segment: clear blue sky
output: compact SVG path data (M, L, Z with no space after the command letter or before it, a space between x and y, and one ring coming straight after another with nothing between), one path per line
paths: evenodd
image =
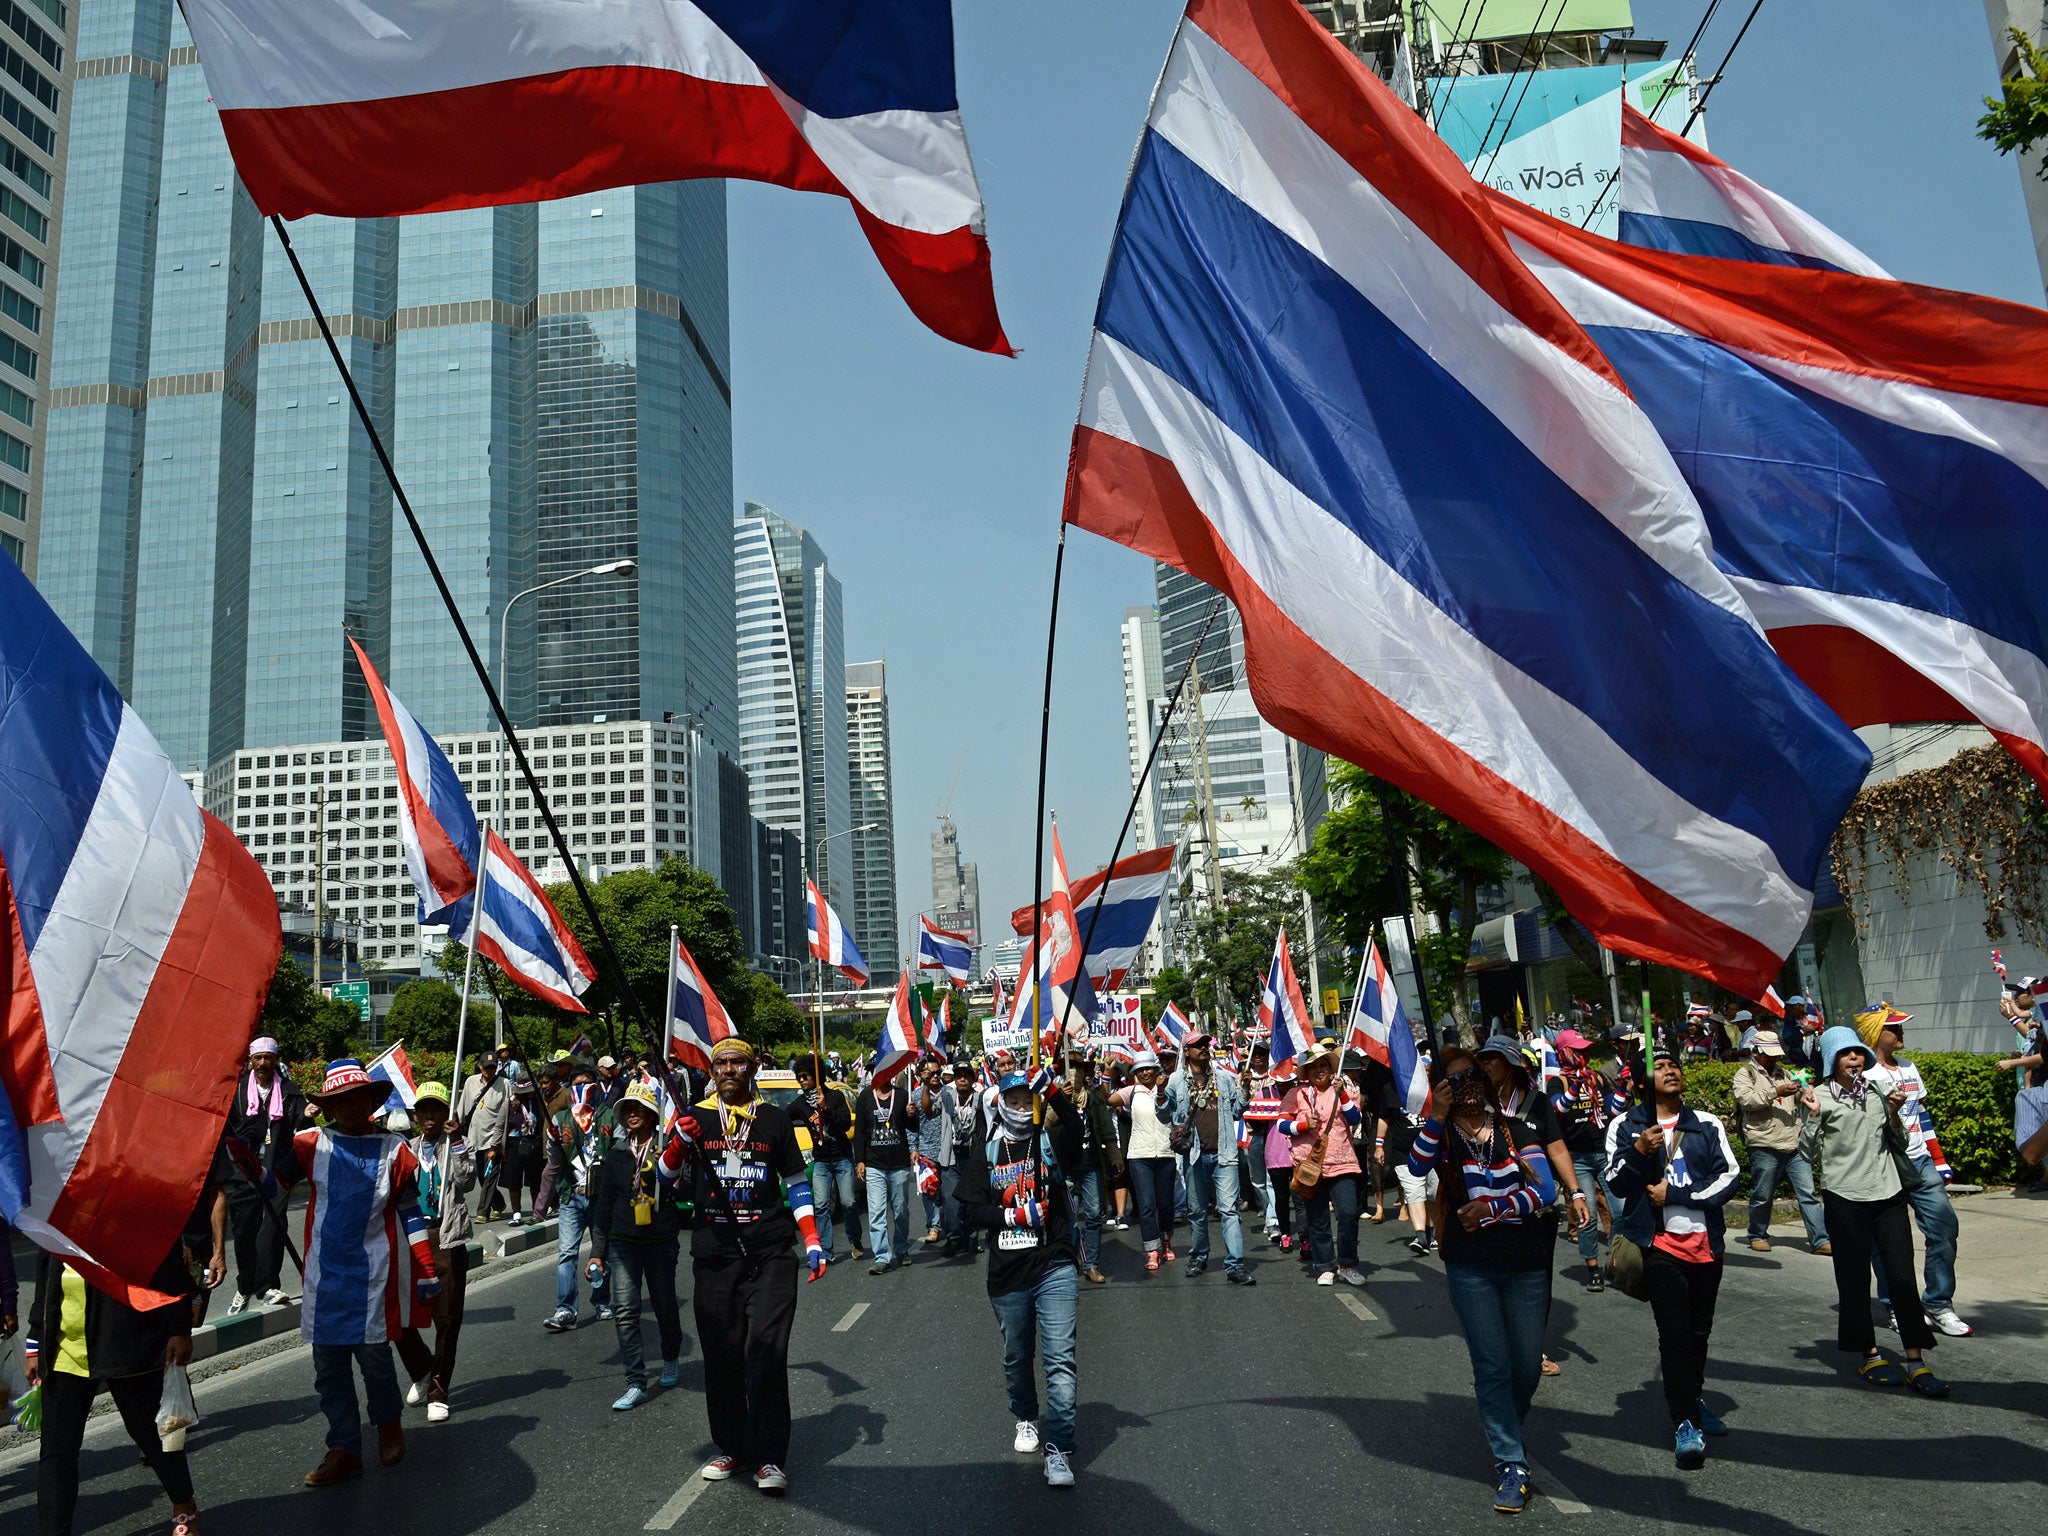
M952 807L964 855L981 863L984 927L995 932L1030 894L1037 732L1051 567L1065 465L1096 294L1126 171L1181 0L956 0L960 97L988 209L998 299L1020 359L971 355L926 333L896 300L843 204L734 183L731 222L736 496L761 501L816 532L845 585L847 658L889 660L901 903L905 914L929 907L929 836L963 748L967 754ZM1724 159L1806 208L1901 278L2042 303L2015 167L1972 136L1980 99L1997 84L1982 7L1864 0L1852 7L1777 0L1764 6L1707 112L1712 146ZM1078 531L1070 537L1059 636L1049 793L1075 875L1105 859L1128 800L1118 629L1125 606L1152 600L1149 563ZM1683 46L1703 9L1698 0L1636 0L1637 33ZM1717 67L1749 5L1727 0L1700 46L1703 75Z

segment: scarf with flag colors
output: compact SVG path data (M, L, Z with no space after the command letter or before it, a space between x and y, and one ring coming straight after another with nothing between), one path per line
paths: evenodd
M475 926L477 953L495 962L513 982L535 997L568 1012L588 1012L579 998L596 977L595 968L539 883L494 830L490 833L481 881L484 892L481 915ZM450 935L467 936L470 931L473 895L458 902L447 915Z
M150 1286L200 1193L282 944L276 898L263 871L222 823L199 808L168 755L13 560L0 557L0 1216L103 1290L143 1309L167 1299Z
M398 778L400 826L407 862L417 892L420 924L450 924L450 910L475 888L475 864L482 841L479 824L456 771L441 747L397 697L391 694L362 646L349 634L348 640L371 696Z
M711 1047L734 1033L733 1023L678 933L672 926L669 989L668 1054L671 1059L697 1071L709 1073Z
M910 989L909 972L900 972L878 1043L869 1083L878 1090L886 1090L903 1071L913 1063L921 1053L919 1028L915 1016L916 996Z
M1289 951L1284 924L1278 932L1272 959L1264 982L1259 1005L1258 1026L1269 1038L1269 1060L1276 1075L1284 1063L1291 1063L1312 1049L1315 1037L1312 1017L1298 982Z
M866 986L870 976L866 963L838 914L823 897L814 882L807 881L807 914L808 936L811 955L837 968L858 986Z
M240 176L263 214L357 218L557 200L619 186L719 176L847 197L875 255L911 310L937 334L977 350L1010 353L993 298L983 207L956 99L951 0L820 0L762 5L758 0L628 0L575 4L548 0L357 0L190 0L182 7Z
M1357 1050L1390 1070L1399 1100L1408 1116L1420 1115L1427 1101L1429 1085L1416 1048L1413 1033L1397 988L1376 941L1370 939L1346 1042L1346 1050Z
M938 927L920 913L916 957L916 969L942 969L952 984L964 986L970 977L973 955L973 941L966 936Z

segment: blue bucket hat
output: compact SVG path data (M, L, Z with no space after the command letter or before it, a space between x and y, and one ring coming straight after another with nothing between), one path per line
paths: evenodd
M1855 1050L1864 1054L1867 1061L1874 1055L1854 1028L1847 1025L1834 1025L1825 1030L1820 1037L1819 1048L1823 1076L1832 1076L1838 1056L1845 1050Z

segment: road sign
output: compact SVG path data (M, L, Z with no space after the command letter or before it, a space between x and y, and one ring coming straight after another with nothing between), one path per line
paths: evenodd
M327 989L328 995L335 1000L355 1005L358 1010L360 1023L369 1023L372 1018L369 982L365 980L337 983Z

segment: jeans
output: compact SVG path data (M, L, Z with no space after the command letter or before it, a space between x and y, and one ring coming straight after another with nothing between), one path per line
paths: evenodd
M1619 1204L1608 1190L1604 1174L1604 1159L1596 1154L1574 1152L1572 1159L1578 1186L1587 1195L1582 1210L1573 1210L1574 1217L1583 1214L1585 1221L1578 1231L1576 1240L1579 1257L1588 1264L1598 1263L1602 1238L1595 1190L1605 1195L1611 1220L1618 1220Z
M590 1228L589 1195L580 1192L564 1195L560 1202L557 1248L557 1308L574 1314L578 1303L578 1257L583 1235ZM609 1305L610 1295L609 1277L605 1275L591 1284L592 1307L601 1309Z
M403 1412L391 1349L387 1343L356 1345L316 1345L312 1346L316 1391L328 1423L327 1446L360 1458L362 1451L361 1427L354 1381L355 1368L362 1372L370 1422L379 1425L398 1423Z
M1811 1163L1795 1150L1779 1151L1751 1146L1750 1150L1752 1191L1750 1196L1748 1236L1752 1239L1767 1238L1772 1208L1780 1178L1789 1182L1798 1201L1810 1247L1829 1241L1822 1201L1817 1197Z
M1033 1354L1042 1357L1046 1388L1045 1417L1041 1445L1070 1455L1073 1450L1076 1403L1076 1337L1078 1274L1071 1262L1048 1264L1032 1285L989 1298L1004 1339L1004 1370L1011 1412L1018 1421L1036 1421L1039 1416Z
M1345 1173L1324 1177L1306 1201L1306 1227L1313 1267L1327 1273L1339 1267L1354 1268L1358 1265L1359 1195L1357 1175ZM1332 1229L1333 1210L1335 1220L1334 1255Z
M968 1236L960 1221L956 1192L959 1176L958 1164L940 1169L941 1228L949 1246L966 1243Z
M1264 1231L1269 1235L1278 1231L1277 1214L1271 1172L1265 1165L1262 1148L1256 1146L1242 1155L1240 1163L1253 1192L1261 1204Z
M1501 1271L1466 1265L1446 1265L1446 1288L1466 1337L1480 1419L1495 1463L1527 1465L1521 1429L1540 1380L1544 1326L1548 1309L1549 1271Z
M1141 1234L1146 1252L1155 1252L1170 1244L1173 1221L1173 1204L1175 1180L1175 1159L1167 1158L1132 1158L1127 1164L1138 1213Z
M1643 1251L1644 1281L1658 1334L1660 1359L1667 1409L1673 1425L1695 1420L1703 1388L1709 1339L1724 1265L1719 1258L1709 1263L1686 1262L1651 1246Z
M1905 1194L1923 1238L1925 1286L1922 1295L1923 1311L1930 1316L1952 1309L1955 1285L1955 1268L1959 1223L1939 1173L1929 1156L1912 1159L1922 1175L1919 1187ZM1889 1308L1891 1299L1885 1267L1873 1249L1878 1300Z
M813 1167L814 1218L818 1229L820 1244L830 1257L833 1252L833 1219L835 1212L841 1213L851 1249L858 1251L857 1233L849 1217L855 1202L853 1161L847 1159L819 1160Z
M925 1220L925 1231L939 1230L941 1224L942 1196L937 1194L925 1194L920 1185L920 1194Z
M1192 1237L1190 1262L1207 1262L1210 1250L1209 1217L1212 1205L1221 1216L1226 1268L1234 1271L1243 1265L1244 1251L1242 1224L1238 1210L1239 1166L1237 1162L1219 1163L1217 1153L1204 1152L1195 1157L1190 1164L1188 1186ZM1355 1212L1353 1249L1355 1258Z
M1078 1236L1082 1267L1092 1269L1099 1267L1103 1221L1102 1177L1098 1169L1079 1170L1068 1177L1068 1183L1079 1218Z
M912 1169L882 1169L868 1164L866 1171L870 1255L876 1265L886 1265L908 1257L909 1202L914 1174Z
M647 1244L618 1241L609 1245L608 1270L617 1283L614 1316L623 1368L628 1386L644 1388L647 1380L641 1326L641 1306L643 1289L656 1317L663 1362L671 1364L680 1358L682 1343L676 1283L679 1242L674 1239Z

